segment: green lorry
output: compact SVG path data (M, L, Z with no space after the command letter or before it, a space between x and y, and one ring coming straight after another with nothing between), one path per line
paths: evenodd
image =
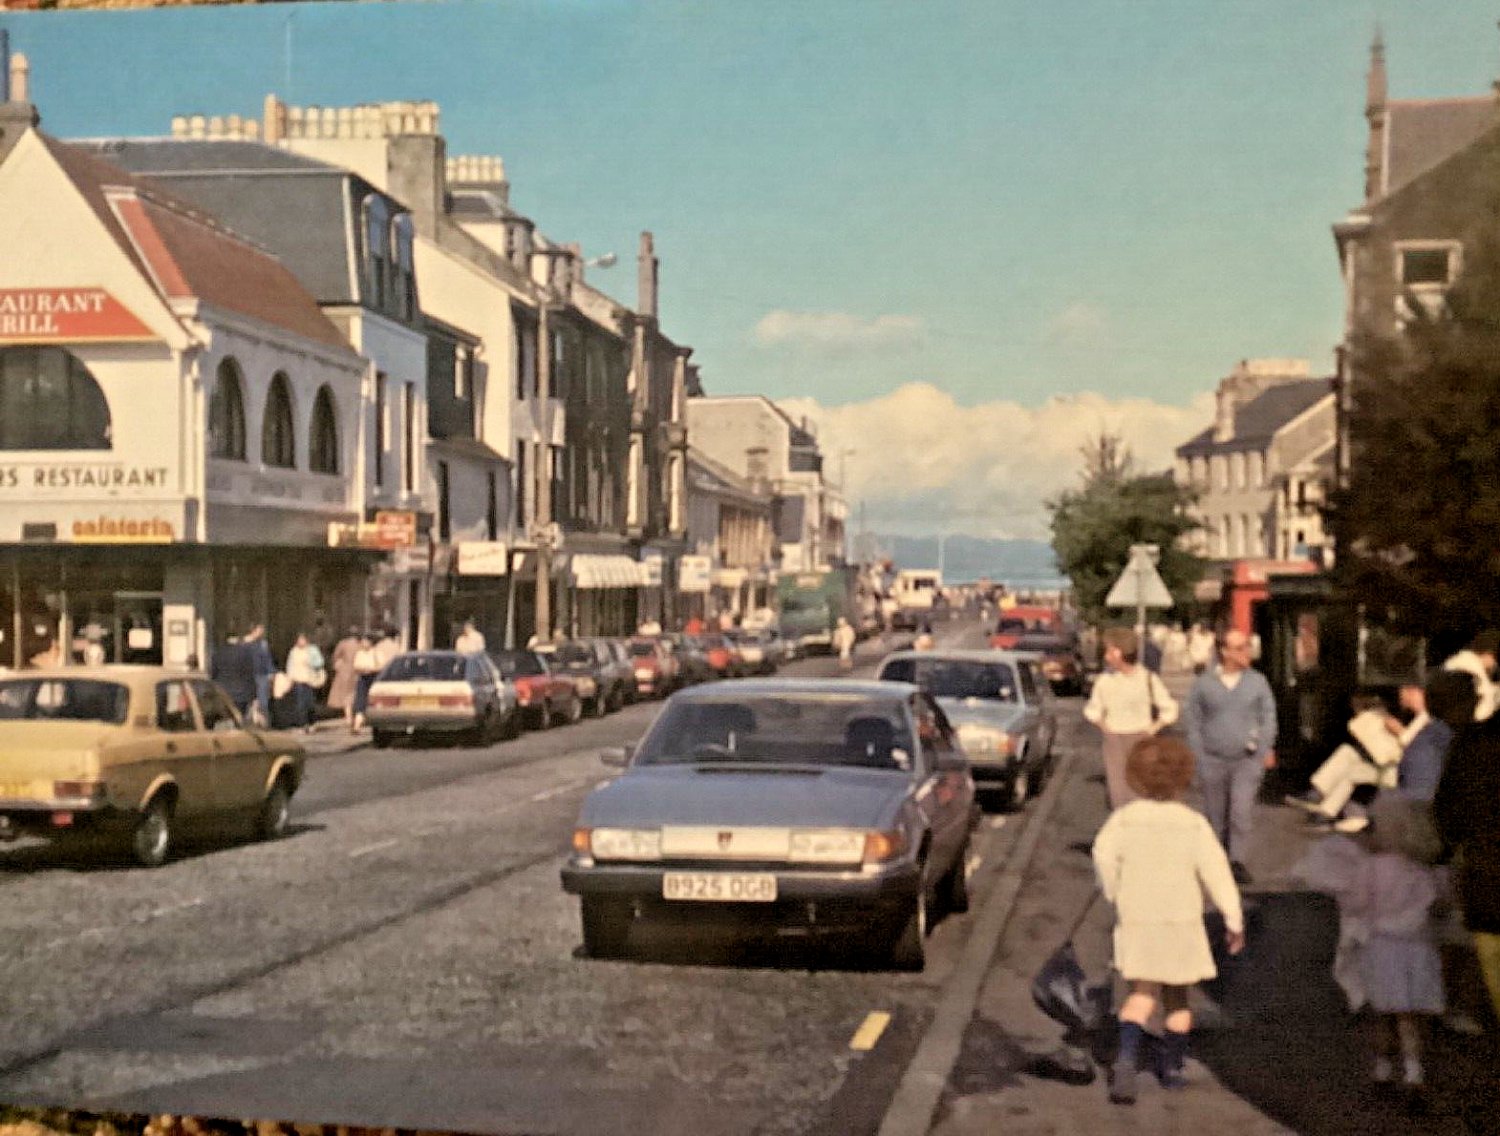
M780 634L784 640L794 645L798 654L827 653L832 649L832 633L840 617L847 619L852 626L859 627L856 570L852 566L823 568L811 571L783 573L778 579L777 588Z

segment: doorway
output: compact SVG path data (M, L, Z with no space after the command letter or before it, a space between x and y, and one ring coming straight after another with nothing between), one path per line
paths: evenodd
M112 661L122 663L161 665L163 660L162 623L163 595L158 592L115 592L114 596Z

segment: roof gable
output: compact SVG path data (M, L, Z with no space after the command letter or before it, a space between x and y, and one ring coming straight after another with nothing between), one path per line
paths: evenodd
M148 181L125 172L79 148L41 134L44 145L123 251L168 301L194 300L286 330L324 346L351 351L348 343L289 270L269 254L218 224L213 218L173 198Z
M1393 193L1473 143L1490 128L1500 122L1500 106L1492 95L1450 99L1393 101L1388 104L1388 147L1382 196Z

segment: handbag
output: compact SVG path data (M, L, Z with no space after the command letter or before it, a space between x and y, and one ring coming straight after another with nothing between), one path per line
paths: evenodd
M1073 939L1101 894L1097 886L1061 944L1043 964L1031 982L1031 997L1039 1010L1053 1020L1064 1026L1070 1035L1085 1035L1096 1031L1108 1016L1108 987L1091 987L1076 954ZM1104 998L1099 998L1098 989L1104 990Z

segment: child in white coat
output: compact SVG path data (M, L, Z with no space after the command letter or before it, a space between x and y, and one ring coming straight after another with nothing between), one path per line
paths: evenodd
M1120 1040L1118 1055L1110 1073L1110 1100L1121 1105L1135 1102L1136 1076L1145 1029L1159 1003L1166 1015L1159 1078L1165 1088L1180 1088L1184 1085L1183 1069L1192 1019L1187 1000L1189 987L1217 974L1203 917L1205 892L1224 917L1229 952L1238 953L1244 945L1242 906L1227 857L1207 820L1181 800L1194 778L1194 756L1185 742L1172 736L1152 735L1137 742L1127 755L1125 776L1139 798L1113 811L1095 839L1092 851L1103 894L1115 906L1114 966L1131 988L1119 1012Z

